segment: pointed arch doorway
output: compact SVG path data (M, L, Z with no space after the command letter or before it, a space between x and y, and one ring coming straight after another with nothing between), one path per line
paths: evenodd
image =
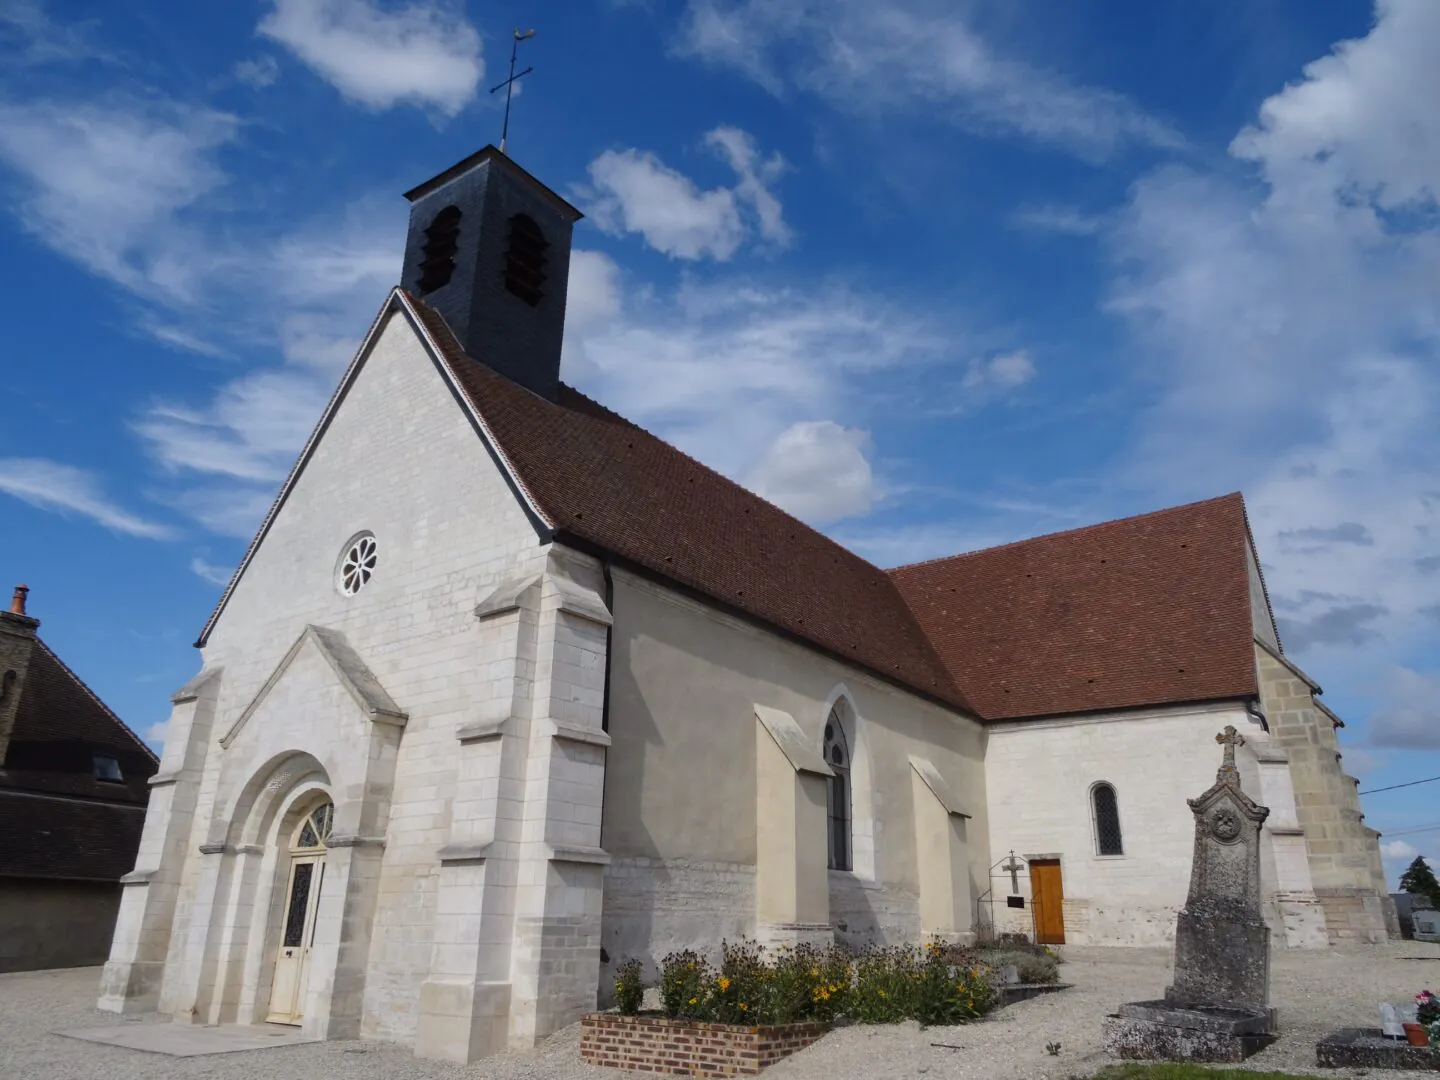
M333 804L326 800L306 814L290 835L289 864L284 904L281 914L280 942L276 957L267 1022L290 1025L302 1024L317 911L324 875L326 847L333 822Z

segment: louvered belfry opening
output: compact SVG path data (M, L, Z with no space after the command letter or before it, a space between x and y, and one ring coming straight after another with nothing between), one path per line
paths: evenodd
M549 244L532 218L522 213L510 217L509 243L505 258L504 279L506 289L533 307L537 305L544 294L543 287L546 280L545 269Z
M440 210L424 232L423 258L420 267L421 272L418 285L422 294L432 292L449 283L455 270L461 217L462 213L457 207L450 205Z

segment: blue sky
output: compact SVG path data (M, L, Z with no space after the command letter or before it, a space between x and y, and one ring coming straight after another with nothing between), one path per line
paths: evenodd
M171 692L199 666L190 643L399 267L408 189L499 135L499 102L485 91L505 76L511 26L537 26L511 129L512 156L588 213L575 235L565 369L569 381L887 566L1243 489L1287 647L1346 721L1345 761L1367 788L1440 774L1440 455L1437 350L1440 310L1440 7L1431 0L1240 0L1202 5L1027 0L986 4L939 0L690 0L564 4L362 0L270 0L221 4L0 0L0 269L7 283L0 383L0 568L28 585L47 640L136 728L157 738ZM1395 862L1440 847L1439 816L1436 784L1365 800Z

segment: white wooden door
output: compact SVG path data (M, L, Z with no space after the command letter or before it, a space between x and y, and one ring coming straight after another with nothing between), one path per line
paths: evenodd
M285 905L282 912L281 939L276 958L267 1022L296 1025L302 1022L318 905L325 868L325 842L329 837L334 808L326 802L305 818L297 829L291 843L291 863L285 893Z

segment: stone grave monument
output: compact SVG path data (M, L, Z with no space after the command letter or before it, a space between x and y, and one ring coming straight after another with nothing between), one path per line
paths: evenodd
M1195 842L1188 899L1177 917L1174 980L1162 1000L1126 1004L1105 1021L1104 1041L1107 1051L1122 1058L1194 1061L1239 1062L1275 1039L1275 1015L1268 1003L1270 933L1262 918L1259 861L1260 830L1269 812L1242 792L1234 749L1245 742L1232 725L1215 737L1225 750L1214 786L1188 802L1195 818Z

